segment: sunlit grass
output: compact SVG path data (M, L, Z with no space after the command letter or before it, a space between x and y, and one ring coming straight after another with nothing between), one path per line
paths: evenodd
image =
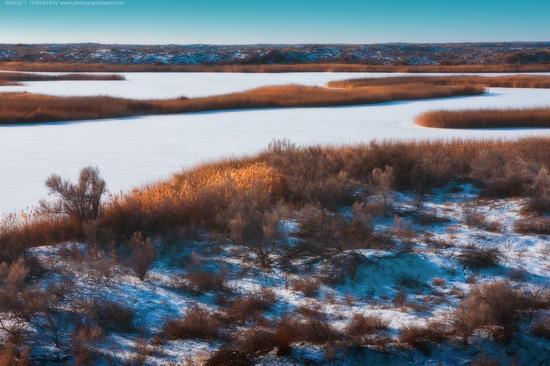
M460 128L464 129L469 128L546 128L550 127L550 108L534 108L532 109L486 109L476 110L448 111L444 110L427 112L417 117L416 124L426 127L441 128Z

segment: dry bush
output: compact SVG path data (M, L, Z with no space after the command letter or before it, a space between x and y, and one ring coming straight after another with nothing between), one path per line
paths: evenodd
M95 285L99 287L104 286L109 286L115 277L116 275L115 268L113 264L113 260L109 258L99 258L95 259L89 258L88 261L87 272L87 276Z
M550 218L539 216L540 217L532 216L528 217L516 220L514 224L514 229L519 233L525 234L529 234L550 235Z
M93 300L89 301L81 301L74 304L74 310L84 316L89 320L93 322L97 327L106 328L118 331L128 332L134 329L133 323L135 316L134 310L126 305L111 301L101 300Z
M225 310L225 316L229 322L242 324L243 323L257 319L265 312L271 309L276 301L276 296L274 291L263 287L258 294L242 297L235 300L231 303L230 307Z
M530 184L526 185L525 190L530 197L523 210L529 213L534 214L542 215L550 213L550 174L547 167L545 166L540 168L536 176L532 180Z
M317 279L309 278L299 278L301 279L296 279L291 282L291 286L294 291L298 291L303 293L307 297L317 297L318 293L322 282Z
M142 281L146 278L148 272L151 266L158 256L158 250L155 245L152 244L150 238L142 239L142 232L136 232L132 237L129 244L131 253L130 257L128 260L128 265L134 272L137 277Z
M246 330L237 335L235 342L239 350L245 354L251 359L255 359L269 353L276 348L273 342L274 333L270 330L254 327Z
M497 248L486 248L480 245L477 246L472 244L471 245L464 247L464 251L457 256L459 260L463 265L472 269L476 269L496 267L500 264L501 254L500 250Z
M20 345L26 338L31 328L29 323L41 312L46 310L46 300L45 293L38 283L29 283L29 277L30 271L21 257L20 259L9 266L3 266L3 278L0 279L0 312L2 312L2 317L0 317L0 333L3 333L5 341L14 345Z
M281 210L276 207L271 212L262 212L256 209L255 205L246 204L247 202L243 201L244 204L237 208L231 209L234 213L229 216L218 217L220 225L226 224L229 229L229 237L235 244L243 246L255 255L256 261L261 268L271 268L272 264L272 256L277 247L277 243L281 240L282 236L280 230ZM233 205L239 200L235 200L231 202Z
M427 355L430 355L434 343L441 343L447 340L450 334L450 332L444 324L434 321L432 321L424 326L414 325L405 326L400 332L398 339L399 343L415 348Z
M104 333L101 327L82 325L77 325L73 330L71 338L71 351L73 355L75 365L92 365L96 362L97 354L94 345L100 342L104 339Z
M531 330L533 335L543 338L550 339L550 317L546 317L541 319L535 323Z
M201 261L197 254L193 251L190 262L187 266L188 273L182 277L183 281L179 281L179 286L188 291L190 291L196 294L201 294L214 291L221 292L227 292L229 289L226 284L229 273L228 266L221 266L217 272L213 272L205 270L202 267Z
M550 108L534 108L530 109L489 109L454 111L433 111L427 112L419 116L415 121L419 125L426 127L441 128L535 128L543 128L550 127Z
M443 287L441 288L446 288L446 279L444 278L434 278L432 281L432 285L434 286Z
M465 221L469 228L478 228L483 229L486 224L486 219L484 215L478 212L478 208L473 204L469 203L462 204L462 211Z
M399 217L394 215L394 226L392 230L394 234L400 241L404 245L406 249L410 250L414 244L417 236L417 232L413 229L411 221L406 221Z
M513 334L517 329L517 325L523 312L546 308L550 307L550 302L546 299L513 286L508 281L502 281L485 284L474 289L468 298L462 301L452 315L451 320L453 328L455 334L461 337L464 344L467 344L470 336L477 328L489 327L496 339L502 342L509 342Z
M353 346L360 347L370 345L375 343L379 337L381 332L389 329L389 320L373 315L366 316L362 314L353 314L352 318L342 333L349 338Z
M348 177L342 170L344 162L342 157L334 154L328 149L324 149L319 146L315 146L299 149L293 144L286 140L271 142L262 157L282 175L283 188L282 195L286 200L299 203L319 203L324 206L336 206L348 202L356 186L356 182Z
M223 346L213 353L205 362L205 366L251 366L253 363L246 354L239 349L233 346Z
M334 328L321 316L311 316L302 321L295 319L282 319L277 328L286 328L292 333L292 343L297 342L305 342L316 345L323 345L335 342L341 339L341 333Z
M182 319L177 319L169 320L162 326L162 333L166 338L174 340L177 339L191 339L195 338L209 340L216 340L220 335L221 327L222 325L218 317L209 310L196 305L193 307L188 309Z
M392 213L394 209L395 201L393 191L394 186L396 177L393 167L389 166L385 166L384 169L377 168L373 169L372 173L371 182L371 186L374 193L380 197L384 203L384 214L388 215Z
M373 216L369 209L368 205L364 203L356 202L352 205L352 219L344 228L343 233L344 245L344 249L362 249L369 246L373 235L374 229Z
M277 348L277 356L284 356L289 355L292 351L292 344L295 338L295 335L293 330L292 323L288 318L282 318L275 324L272 340L273 345Z
M30 349L26 348L20 350L16 347L12 345L8 344L1 348L0 353L0 366L30 366L34 364L30 356Z

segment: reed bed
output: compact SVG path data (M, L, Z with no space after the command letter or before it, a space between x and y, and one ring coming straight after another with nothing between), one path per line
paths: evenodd
M540 75L495 76L473 76L462 75L458 76L413 76L353 79L329 82L326 86L334 88L354 88L397 85L418 84L424 84L440 86L454 86L467 84L472 85L480 85L486 87L521 88L550 88L550 76Z
M363 88L339 89L294 85L264 87L247 91L215 96L188 99L183 97L175 99L141 101L109 97L57 97L25 93L8 93L0 94L0 124L32 123L107 118L152 114L165 114L199 112L203 111L260 108L281 108L335 106L379 103L397 100L407 100L448 97L462 95L475 95L484 93L484 87L467 85L447 86L434 86L421 84L381 86Z
M533 108L531 109L485 109L475 110L453 111L442 110L426 112L417 117L415 123L421 126L436 128L473 129L486 128L546 128L550 127L550 108Z
M0 72L0 86L13 85L19 85L20 82L35 81L48 81L71 80L96 80L100 81L115 80L125 80L124 75L108 74L92 74L76 73L56 75L33 74L18 72Z
M132 65L120 64L94 64L19 62L2 62L0 66L0 70L26 71L63 72L227 72L260 73L303 72L359 72L432 73L436 72L453 73L483 73L488 72L497 73L520 72L550 72L550 65L545 64L531 65L502 64L486 65L430 65L422 66L388 65L351 64L335 63L285 64L253 65L169 65L147 64Z

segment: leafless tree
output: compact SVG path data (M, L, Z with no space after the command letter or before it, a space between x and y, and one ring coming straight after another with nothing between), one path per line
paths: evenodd
M101 197L106 191L106 183L100 176L98 167L85 167L80 171L79 180L75 185L68 180L63 180L59 175L53 174L46 181L46 185L49 191L49 194L58 196L58 200L52 203L40 202L43 212L65 214L81 223L99 218L101 205Z

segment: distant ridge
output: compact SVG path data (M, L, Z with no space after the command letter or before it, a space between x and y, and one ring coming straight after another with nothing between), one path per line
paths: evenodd
M134 45L89 43L73 44L0 44L0 62L62 63L128 65L248 65L309 64L313 63L417 66L438 65L531 65L550 64L550 42L486 42L481 43L395 43L373 44L300 44L286 45L282 44L222 45L195 44L189 45Z

